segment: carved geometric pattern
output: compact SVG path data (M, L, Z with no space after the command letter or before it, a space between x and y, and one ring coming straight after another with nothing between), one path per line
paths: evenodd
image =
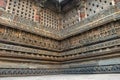
M27 19L32 20L34 21L35 9L33 8L34 2L30 0L8 0L6 11L8 12L16 15Z
M46 75L61 74L86 74L101 73L119 73L120 71L120 65L109 65L105 66L98 66L86 67L76 68L72 68L66 69L68 68L64 69L65 68L61 69L55 69L57 68L53 69L30 69L28 68L29 69L22 68L16 69L14 68L0 69L0 76L20 76L29 75L27 76L36 75Z
M44 27L49 28L56 29L54 30L59 30L59 16L57 15L58 14L54 12L47 9L41 9L40 14L40 24L43 25L44 25Z
M87 16L91 16L97 13L98 13L103 10L109 8L109 7L114 5L114 3L115 5L114 0L92 0L94 1L87 0L86 7L86 12L88 13Z

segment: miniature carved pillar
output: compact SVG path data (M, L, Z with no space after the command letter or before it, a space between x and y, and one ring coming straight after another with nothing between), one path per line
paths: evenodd
M35 14L34 21L39 22L40 22L40 7L35 7Z
M58 31L60 28L61 30L63 26L62 25L62 16L63 15L59 14L58 21Z
M81 14L79 13L81 13L79 9L78 12L78 16L79 18L78 17L80 23L81 20Z
M5 10L6 8L7 0L0 0L0 8L1 10Z
M79 20L80 22L80 18L82 20L86 18L86 8L85 10L86 4L86 0L82 0L81 3L79 11L78 9Z

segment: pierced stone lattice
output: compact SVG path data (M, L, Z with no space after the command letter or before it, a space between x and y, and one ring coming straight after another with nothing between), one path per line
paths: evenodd
M30 0L8 0L7 6L6 9L7 12L11 13L24 18L34 21L35 11L34 6L33 8L34 3Z
M86 6L86 10L87 16L91 16L97 13L98 13L103 10L109 8L109 7L114 5L114 3L115 5L114 0L87 0Z
M47 9L42 9L40 12L40 23L46 27L53 28L54 29L58 29L59 27L58 23L59 25L59 22L58 15L55 13Z

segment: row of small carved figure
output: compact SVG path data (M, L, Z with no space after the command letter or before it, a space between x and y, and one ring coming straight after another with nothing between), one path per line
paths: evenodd
M15 57L17 56L20 57L26 57L38 59L51 60L59 61L64 60L68 60L77 58L81 58L89 56L93 56L94 54L94 56L99 55L108 54L112 52L110 51L114 52L120 49L120 39L114 39L116 40L112 40L97 44L83 47L69 51L63 52L61 54L54 52L47 51L36 49L26 47L13 45L0 43L1 56L2 55L7 55L5 56L11 55Z
M1 43L0 44L0 49L3 50L8 50L22 52L31 53L36 54L37 53L43 55L41 54L48 55L54 55L52 56L57 55L59 55L55 52L54 52L43 50L31 48L22 46L20 46L16 45L18 46L9 44Z
M36 35L22 31L10 28L7 28L6 26L6 28L2 26L0 26L0 39L6 40L7 41L11 41L16 43L25 44L23 45L28 45L40 48L43 48L51 50L55 50L55 51L59 50L59 46L58 45L60 44L56 41L51 39L41 37L41 36Z
M82 47L72 50L61 53L65 55L70 55L72 53L76 54L77 53L85 53L83 54L87 53L91 54L91 52L96 54L98 52L104 52L104 50L107 51L111 51L113 49L119 49L120 43L120 39L116 39L108 41L107 41L100 43L92 45Z
M62 44L63 48L62 46L63 50L65 49L68 49L77 47L81 46L88 45L102 41L104 41L108 39L115 38L117 36L119 36L120 24L119 22L120 22L120 21L117 21L116 22L105 24L107 25L100 26L96 28L85 32L77 36L70 38L65 41L64 40Z
M26 68L25 70L25 68L21 69L23 68L13 69L0 69L0 76L13 76L28 75L46 75L61 74L79 74L86 73L84 74L95 73L120 73L120 65L115 64L117 65L113 65L99 66L86 67L78 68L68 68L54 69L30 69Z
M27 58L25 57L30 58L34 59L32 58L37 59L44 59L47 60L45 59L49 60L47 59L52 60L57 60L57 59L59 55L57 52L53 52L44 50L36 49L27 47L15 45L8 44L0 43L0 52L1 56L10 56L14 57L12 56L17 57L22 57Z

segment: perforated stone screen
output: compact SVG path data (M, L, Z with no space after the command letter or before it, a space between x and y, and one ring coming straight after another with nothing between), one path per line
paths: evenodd
M106 9L111 6L115 4L114 1L115 0L87 0L86 6L86 10L87 16L91 16L97 13L98 13L103 10Z
M6 11L8 12L16 15L27 19L32 20L34 21L35 11L34 7L33 6L34 4L32 0L6 0L8 1L7 4Z
M50 10L46 9L42 9L40 12L40 22L43 26L44 24L44 27L53 28L54 29L58 29L59 27L58 23L59 25L58 21L59 23L59 18L58 14Z
M59 18L59 14L47 9L43 8L42 10L38 11L38 22L42 25L47 28L55 29L59 29L60 25L59 24L61 23L63 28L68 27L70 27L82 20L83 16L85 18L93 15L100 12L101 11L108 8L109 6L113 6L115 4L114 1L115 0L86 0L85 4L84 2L79 2L83 4L78 6L80 7L75 8L70 11L67 12L63 17L62 21L60 22ZM34 0L7 0L7 4L6 11L8 12L24 18L34 21L36 21L36 13L37 9L36 9L34 4ZM78 12L79 11L81 12Z
M62 21L63 27L63 28L71 26L79 22L79 20L78 9L74 9L65 14L65 16L64 16Z

